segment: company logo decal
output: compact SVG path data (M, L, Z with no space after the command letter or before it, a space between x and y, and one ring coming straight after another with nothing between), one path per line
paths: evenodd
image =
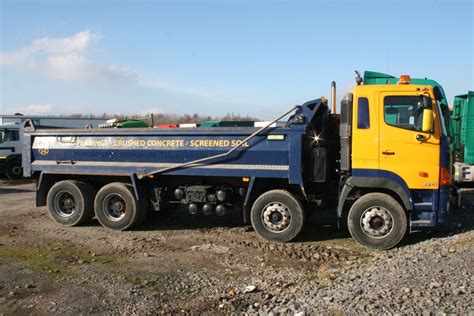
M40 155L44 156L48 155L49 151L49 149L47 148L42 148L38 150Z

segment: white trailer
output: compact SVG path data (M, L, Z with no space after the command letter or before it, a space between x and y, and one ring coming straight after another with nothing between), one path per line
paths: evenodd
M18 179L22 177L21 152L22 151L20 137L20 124L16 123L11 123L9 124L4 124L0 125L0 173L4 173L10 179Z
M17 179L21 178L23 174L22 167L22 159L21 154L22 150L21 133L21 125L25 120L30 119L36 126L40 126L48 128L82 128L86 126L96 127L105 120L103 119L67 117L41 116L11 115L4 115L0 114L0 173L4 173L9 179Z

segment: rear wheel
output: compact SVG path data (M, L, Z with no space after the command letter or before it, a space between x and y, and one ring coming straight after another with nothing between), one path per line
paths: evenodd
M93 208L94 190L89 184L77 181L69 180L64 180L53 185L49 191L47 197L47 205L50 217L59 224L66 226L73 226L78 225L92 218L93 216Z
M389 249L398 245L405 235L407 231L407 218L403 208L394 198L389 195L382 193L369 193L358 199L352 206L348 215L348 228L353 238L361 244L372 248L381 249Z
M108 184L101 188L97 193L94 204L95 214L98 220L104 227L116 230L125 230L130 228L137 224L144 219L146 210L143 206L142 200L138 201L135 198L132 186L127 184L117 182Z
M290 192L283 190L271 190L261 195L254 203L251 210L251 218L252 226L259 235L268 240L282 242L287 242L293 240L300 232L304 223L304 212L302 204Z
M5 173L7 177L11 180L15 180L20 179L22 178L22 174L23 172L21 162L20 160L13 160L9 162L8 162L5 167Z

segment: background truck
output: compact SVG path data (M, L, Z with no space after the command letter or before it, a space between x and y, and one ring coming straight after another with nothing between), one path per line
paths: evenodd
M452 113L454 137L455 167L454 178L457 183L466 184L474 182L474 92L470 90L467 94L455 96L453 104L453 113Z
M10 179L18 179L22 177L21 153L22 151L21 135L20 130L23 122L29 120L38 127L45 128L79 128L88 125L96 128L103 119L96 119L69 117L26 116L19 114L14 115L0 115L0 173L4 174Z
M25 176L33 176L37 181L36 206L47 206L51 218L62 225L73 226L95 217L104 227L120 230L128 229L144 221L149 209L157 211L168 208L174 204L185 204L191 214L224 215L231 211L241 211L244 222L250 222L257 233L265 239L282 242L293 240L300 232L308 215L325 209L333 210L342 226L347 226L353 238L363 245L381 249L395 247L410 229L430 229L445 221L449 203L450 167L450 150L441 110L432 86L406 83L394 85L358 85L341 101L341 115L332 114L323 98L296 106L263 127L139 129L37 130L32 125L24 130L23 168ZM269 127L289 114L285 127Z
M52 116L30 115L25 115L18 113L12 115L4 114L0 114L0 125L9 124L22 124L25 120L30 120L37 126L48 126L62 128L81 128L85 126L99 127L97 126L104 121L104 118L92 118L69 116Z
M115 119L110 119L105 122L106 123L100 124L99 123L99 128L147 128L148 126L145 121L145 119L123 119L113 118Z
M22 149L20 139L20 124L17 123L1 124L0 127L0 173L4 173L9 179L18 179L22 177L21 154Z

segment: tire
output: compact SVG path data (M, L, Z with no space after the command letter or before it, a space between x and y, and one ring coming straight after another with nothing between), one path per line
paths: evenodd
M8 162L5 167L5 174L9 180L17 180L22 178L23 176L23 172L22 165L20 160L13 160L9 162Z
M251 210L251 222L254 229L260 236L267 240L279 242L288 242L294 239L300 232L304 224L304 210L302 205L299 200L295 198L292 194L284 190L271 190L261 195L254 203Z
M115 230L125 230L131 228L144 219L144 209L142 201L136 200L132 186L124 183L117 182L106 185L99 190L96 196L94 203L95 215L101 225L107 228Z
M348 228L351 235L356 241L365 246L377 249L387 250L398 245L405 235L407 231L407 217L403 208L394 198L387 194L381 193L369 193L358 199L352 206L348 215Z
M64 180L53 185L50 189L47 196L47 206L50 217L56 222L65 226L76 226L92 218L94 214L93 209L94 191L89 184L77 181L69 180Z

